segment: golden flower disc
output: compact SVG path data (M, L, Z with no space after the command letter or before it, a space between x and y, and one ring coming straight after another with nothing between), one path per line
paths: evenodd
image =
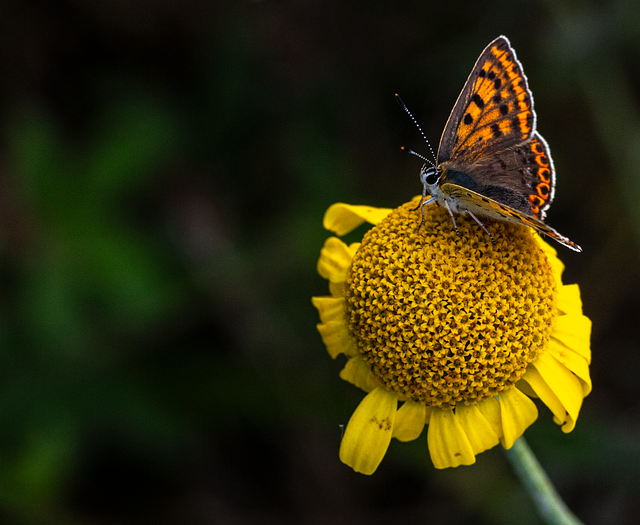
M510 387L522 377L528 364L540 354L549 339L556 312L556 285L549 262L528 228L483 218L483 223L493 235L495 247L485 232L469 218L456 216L460 237L454 231L450 216L442 207L435 205L425 207L425 223L420 227L421 214L413 201L395 210L366 234L353 260L346 284L346 319L350 334L363 358L369 363L373 372L389 390L397 391L401 399L409 399L425 405L448 407L460 402L473 404Z

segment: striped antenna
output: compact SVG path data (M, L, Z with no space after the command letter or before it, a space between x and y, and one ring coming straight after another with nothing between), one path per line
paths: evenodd
M422 129L410 111L397 93L396 92L395 97L397 101L401 107L407 114L411 119L421 134L424 140L427 144L429 148L434 161L431 160L413 151L413 150L401 147L401 149L422 159L430 164L434 167L437 167L436 162L437 160L431 145Z

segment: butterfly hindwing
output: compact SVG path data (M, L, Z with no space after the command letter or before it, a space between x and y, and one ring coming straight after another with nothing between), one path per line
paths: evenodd
M479 159L473 164L459 163L454 160L443 163L443 182L455 182L450 175L451 172L465 172L473 181L475 191L538 219L543 220L554 196L555 190L555 171L547 142L535 131L529 141ZM513 200L519 197L518 205Z
M438 165L451 159L472 163L481 158L509 148L528 140L535 130L536 120L531 93L521 65L507 38L502 35L492 42L482 53L476 63L452 111L442 136L438 153Z

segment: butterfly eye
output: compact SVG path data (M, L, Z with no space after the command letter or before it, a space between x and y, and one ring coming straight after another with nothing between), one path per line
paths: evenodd
M430 173L426 178L425 180L427 184L431 185L435 184L438 180L439 177L438 177L436 173Z
M436 166L432 165L431 166L425 163L421 170L420 177L423 185L427 185L432 186L438 183L439 178L438 172Z

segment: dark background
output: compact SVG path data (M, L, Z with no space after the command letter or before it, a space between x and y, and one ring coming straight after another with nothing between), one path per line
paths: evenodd
M588 524L636 524L640 515L639 242L640 234L640 8L637 2L500 1L476 2L204 1L33 1L0 3L0 524L371 524L394 523L477 524L541 524L499 447L480 455L475 466L436 471L429 460L425 434L407 445L394 440L380 468L371 478L353 472L337 459L341 429L364 394L338 377L343 360L331 361L314 326L319 321L309 297L328 293L314 267L327 233L321 225L323 211L337 201L394 208L420 192L419 160L400 151L401 144L426 153L426 145L392 96L399 92L434 144L478 55L491 40L504 33L516 49L535 96L539 130L550 144L558 175L556 198L547 222L584 247L581 255L557 245L566 266L565 282L581 285L585 312L593 321L593 393L586 399L575 431L564 436L545 407L526 437L570 507Z

